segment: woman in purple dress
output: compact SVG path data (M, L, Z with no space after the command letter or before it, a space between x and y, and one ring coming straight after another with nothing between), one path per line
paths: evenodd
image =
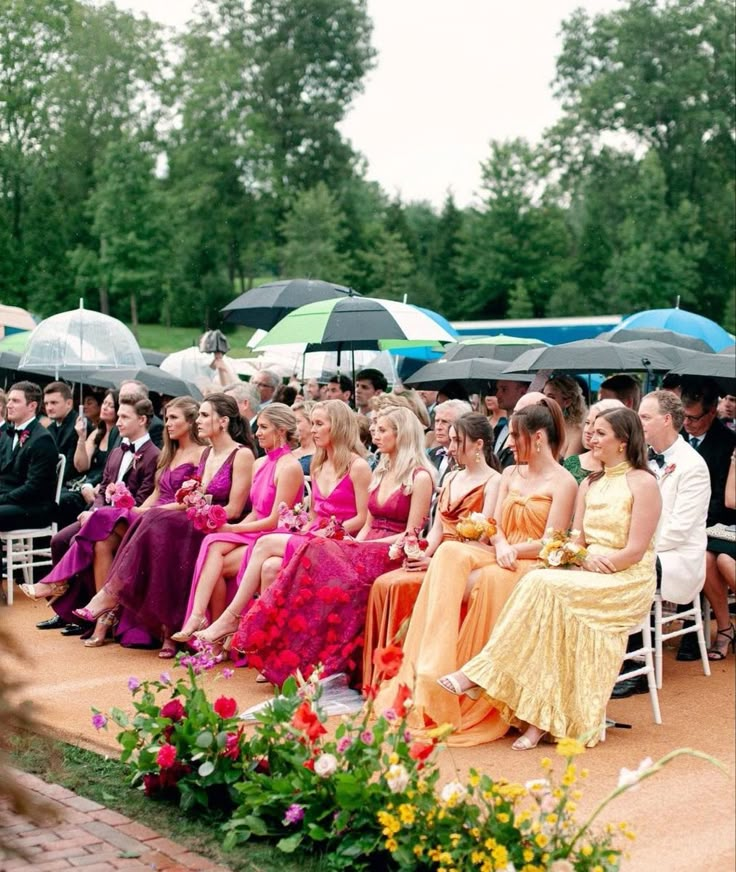
M300 462L291 451L296 438L297 421L294 412L283 403L270 403L259 413L256 437L266 455L255 461L250 495L252 510L240 523L226 524L216 533L206 536L201 546L194 573L184 626L171 637L175 642L188 643L195 632L208 626L207 611L216 619L234 596L245 549L250 548L260 536L273 532L288 532L280 526L279 513L281 505L292 507L303 497L304 475Z
M400 565L402 556L391 557L390 546L404 533L414 533L423 527L428 516L436 472L425 454L423 429L415 415L406 408L395 408L379 414L372 437L381 455L369 488L369 511L365 524L354 539L314 538L301 546L273 583L243 618L233 641L233 647L248 654L249 664L261 669L267 680L279 685L298 669L306 676L319 663L325 676L343 671L356 673L360 657L367 601L372 583L378 576Z
M333 517L347 534L355 534L363 527L367 516L368 491L371 475L359 437L356 415L342 400L330 400L316 404L312 410L312 431L316 448L311 467L312 498L309 525L302 531L289 534L276 533L261 537L245 555L247 564L235 596L218 620L205 630L196 633L197 638L210 643L225 643L238 627L241 612L248 606L256 591L275 578L281 566L285 565L302 542L324 533L324 527Z
M120 622L115 636L127 647L148 646L156 639L165 641L158 656L169 658L175 655L175 645L168 637L168 628L181 625L185 612L190 579L205 532L195 527L185 511L184 504L176 502L167 507L153 508L131 524L114 559L105 585L85 608L75 612L76 616L87 621L98 620L101 616L114 612L113 621ZM211 444L203 453L195 476L205 499L224 508L228 520L237 520L242 517L249 495L255 451L242 443L253 444L252 435L240 417L236 401L226 394L211 394L201 404L197 420L199 436Z

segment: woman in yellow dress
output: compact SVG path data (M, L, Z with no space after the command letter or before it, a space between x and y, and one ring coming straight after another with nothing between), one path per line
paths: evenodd
M527 727L512 746L516 751L533 749L547 732L555 737L577 737L593 747L598 740L607 705L625 650L629 631L647 617L655 590L655 556L653 540L662 506L657 482L647 467L645 439L638 415L630 409L614 409L598 415L591 443L595 457L604 468L582 483L573 526L581 531L577 540L589 550L581 569L541 569L528 573L511 595L485 648L457 672L444 676L439 683L452 694L478 694L481 690L510 725Z
M436 517L427 538L429 547L418 557L405 560L402 568L383 574L376 579L371 589L367 611L364 638L363 683L370 687L374 679L373 654L375 650L398 642L402 627L409 619L432 556L443 541L459 539L455 526L460 518L474 512L481 512L487 516L492 515L497 499L501 478L493 451L493 432L487 417L481 414L467 413L456 420L449 430L450 438L449 453L461 468L448 475L439 496Z
M488 701L448 696L436 683L441 674L454 669L483 647L505 602L519 578L537 564L543 534L548 525L568 528L578 490L573 478L557 461L564 436L564 418L555 401L539 396L540 401L513 414L510 425L510 443L518 464L503 471L496 509L498 528L489 545L475 542L443 542L431 562L410 621L404 646L403 664L397 677L383 686L377 701L378 710L390 706L400 682L412 688L413 707L409 717L410 726L417 730L448 722L456 728L447 742L454 745L475 745L503 736L508 727ZM476 581L487 589L479 607L472 602L463 621L463 608Z

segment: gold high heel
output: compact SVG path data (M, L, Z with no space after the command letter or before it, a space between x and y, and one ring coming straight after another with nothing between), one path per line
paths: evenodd
M49 606L68 591L69 584L65 582L46 584L42 586L48 590L42 594L36 594L35 587L37 585L24 583L19 585L21 591L29 598L33 600L47 599L47 603Z
M192 631L188 633L184 632L183 628L170 636L169 638L175 642L180 643L188 643L195 637L196 633L204 630L209 626L209 622L205 616L202 616L196 628Z
M237 625L236 628L227 630L214 638L205 638L203 635L204 630L198 630L193 633L194 637L201 642L211 645L221 644L222 648L225 648L230 637L234 635L237 630ZM236 622L239 624L242 614L233 613L229 608L225 608L223 614L226 612L236 619Z
M112 630L118 621L117 613L113 610L105 613L98 618L93 635L83 643L85 647L92 648L104 646L108 635Z

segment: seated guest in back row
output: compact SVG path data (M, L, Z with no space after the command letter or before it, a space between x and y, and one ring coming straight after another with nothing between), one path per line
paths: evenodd
M126 396L133 395L140 399L150 399L148 386L141 381L132 379L121 382L119 389L119 396ZM148 434L151 440L156 447L161 449L163 442L163 421L155 412L153 408L153 413L149 423Z
M324 399L328 400L332 399L341 400L349 405L351 401L353 393L353 382L349 377L343 374L338 374L330 377L327 384L325 391Z
M598 393L599 399L617 399L621 401L625 407L637 410L641 399L641 386L638 380L629 374L616 374L606 379L602 382Z
M73 397L71 389L66 383L57 381L47 385L44 390L44 409L51 422L47 428L55 440L58 453L64 455L66 461L63 479L64 485L77 474L73 463L77 439L75 431L75 425L77 418L77 412L73 407Z
M0 530L7 531L23 528L44 526L50 523L55 516L56 465L58 460L58 452L53 438L44 427L40 426L37 416L42 397L41 390L38 385L29 381L20 381L11 386L7 399L7 417L10 426L4 439L8 441L0 455Z
M371 401L373 397L385 392L389 389L386 378L380 370L369 368L359 370L355 377L355 399L356 409L360 414L367 415L372 411Z

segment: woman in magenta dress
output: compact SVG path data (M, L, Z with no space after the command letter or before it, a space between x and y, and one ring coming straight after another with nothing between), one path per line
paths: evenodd
M114 559L105 585L85 608L74 612L78 618L90 621L112 612L118 624L116 636L124 646L148 646L155 640L165 640L159 656L166 658L175 656L175 645L168 637L168 628L181 625L186 607L189 585L199 549L206 533L197 529L184 511L185 506L177 502L168 507L154 508L135 520L128 530ZM214 504L224 506L228 520L238 520L242 515L249 495L254 458L254 451L242 443L252 444L252 436L240 416L235 399L224 394L211 394L201 405L197 421L200 438L209 440L210 446L203 452L196 475L203 493Z
M191 397L183 396L170 401L166 406L163 448L158 458L156 482L153 492L144 500L131 493L134 505L105 506L90 513L65 554L46 577L29 589L36 597L45 595L45 590L58 590L60 584L67 583L67 590L53 602L53 609L67 622L74 621L73 609L103 586L115 553L130 524L140 515L155 507L174 504L176 492L185 479L192 477L202 455L204 442L198 436L197 421L199 406ZM107 627L101 625L84 644L94 648L104 638Z
M196 637L210 643L224 643L237 629L240 617L260 587L265 588L277 575L281 565L285 565L302 542L317 535L324 535L323 526L334 517L348 534L356 534L363 526L367 516L368 490L371 480L370 468L363 458L364 450L360 442L356 415L342 400L329 400L315 405L312 411L312 432L316 447L315 455L311 466L312 494L309 525L300 533L263 535L245 555L246 567L234 598L217 621L205 630L196 633Z
M299 461L292 453L297 427L296 416L289 407L281 403L271 403L259 413L256 437L266 456L255 461L250 495L252 510L240 523L226 524L216 533L206 536L201 546L194 573L184 626L171 637L176 642L190 642L195 631L204 629L208 624L207 611L216 619L235 595L245 552L262 534L287 531L279 525L279 510L282 505L292 507L303 497L304 475Z
M370 486L369 513L365 524L355 539L314 538L301 546L273 583L243 618L233 641L233 648L247 653L249 664L261 669L268 680L279 685L298 669L306 676L319 663L325 676L343 671L355 674L359 662L367 601L372 583L378 576L400 565L401 557L391 558L389 546L403 534L421 529L427 518L434 486L435 471L425 454L423 430L416 416L407 408L395 408L378 415L373 437L381 456Z

